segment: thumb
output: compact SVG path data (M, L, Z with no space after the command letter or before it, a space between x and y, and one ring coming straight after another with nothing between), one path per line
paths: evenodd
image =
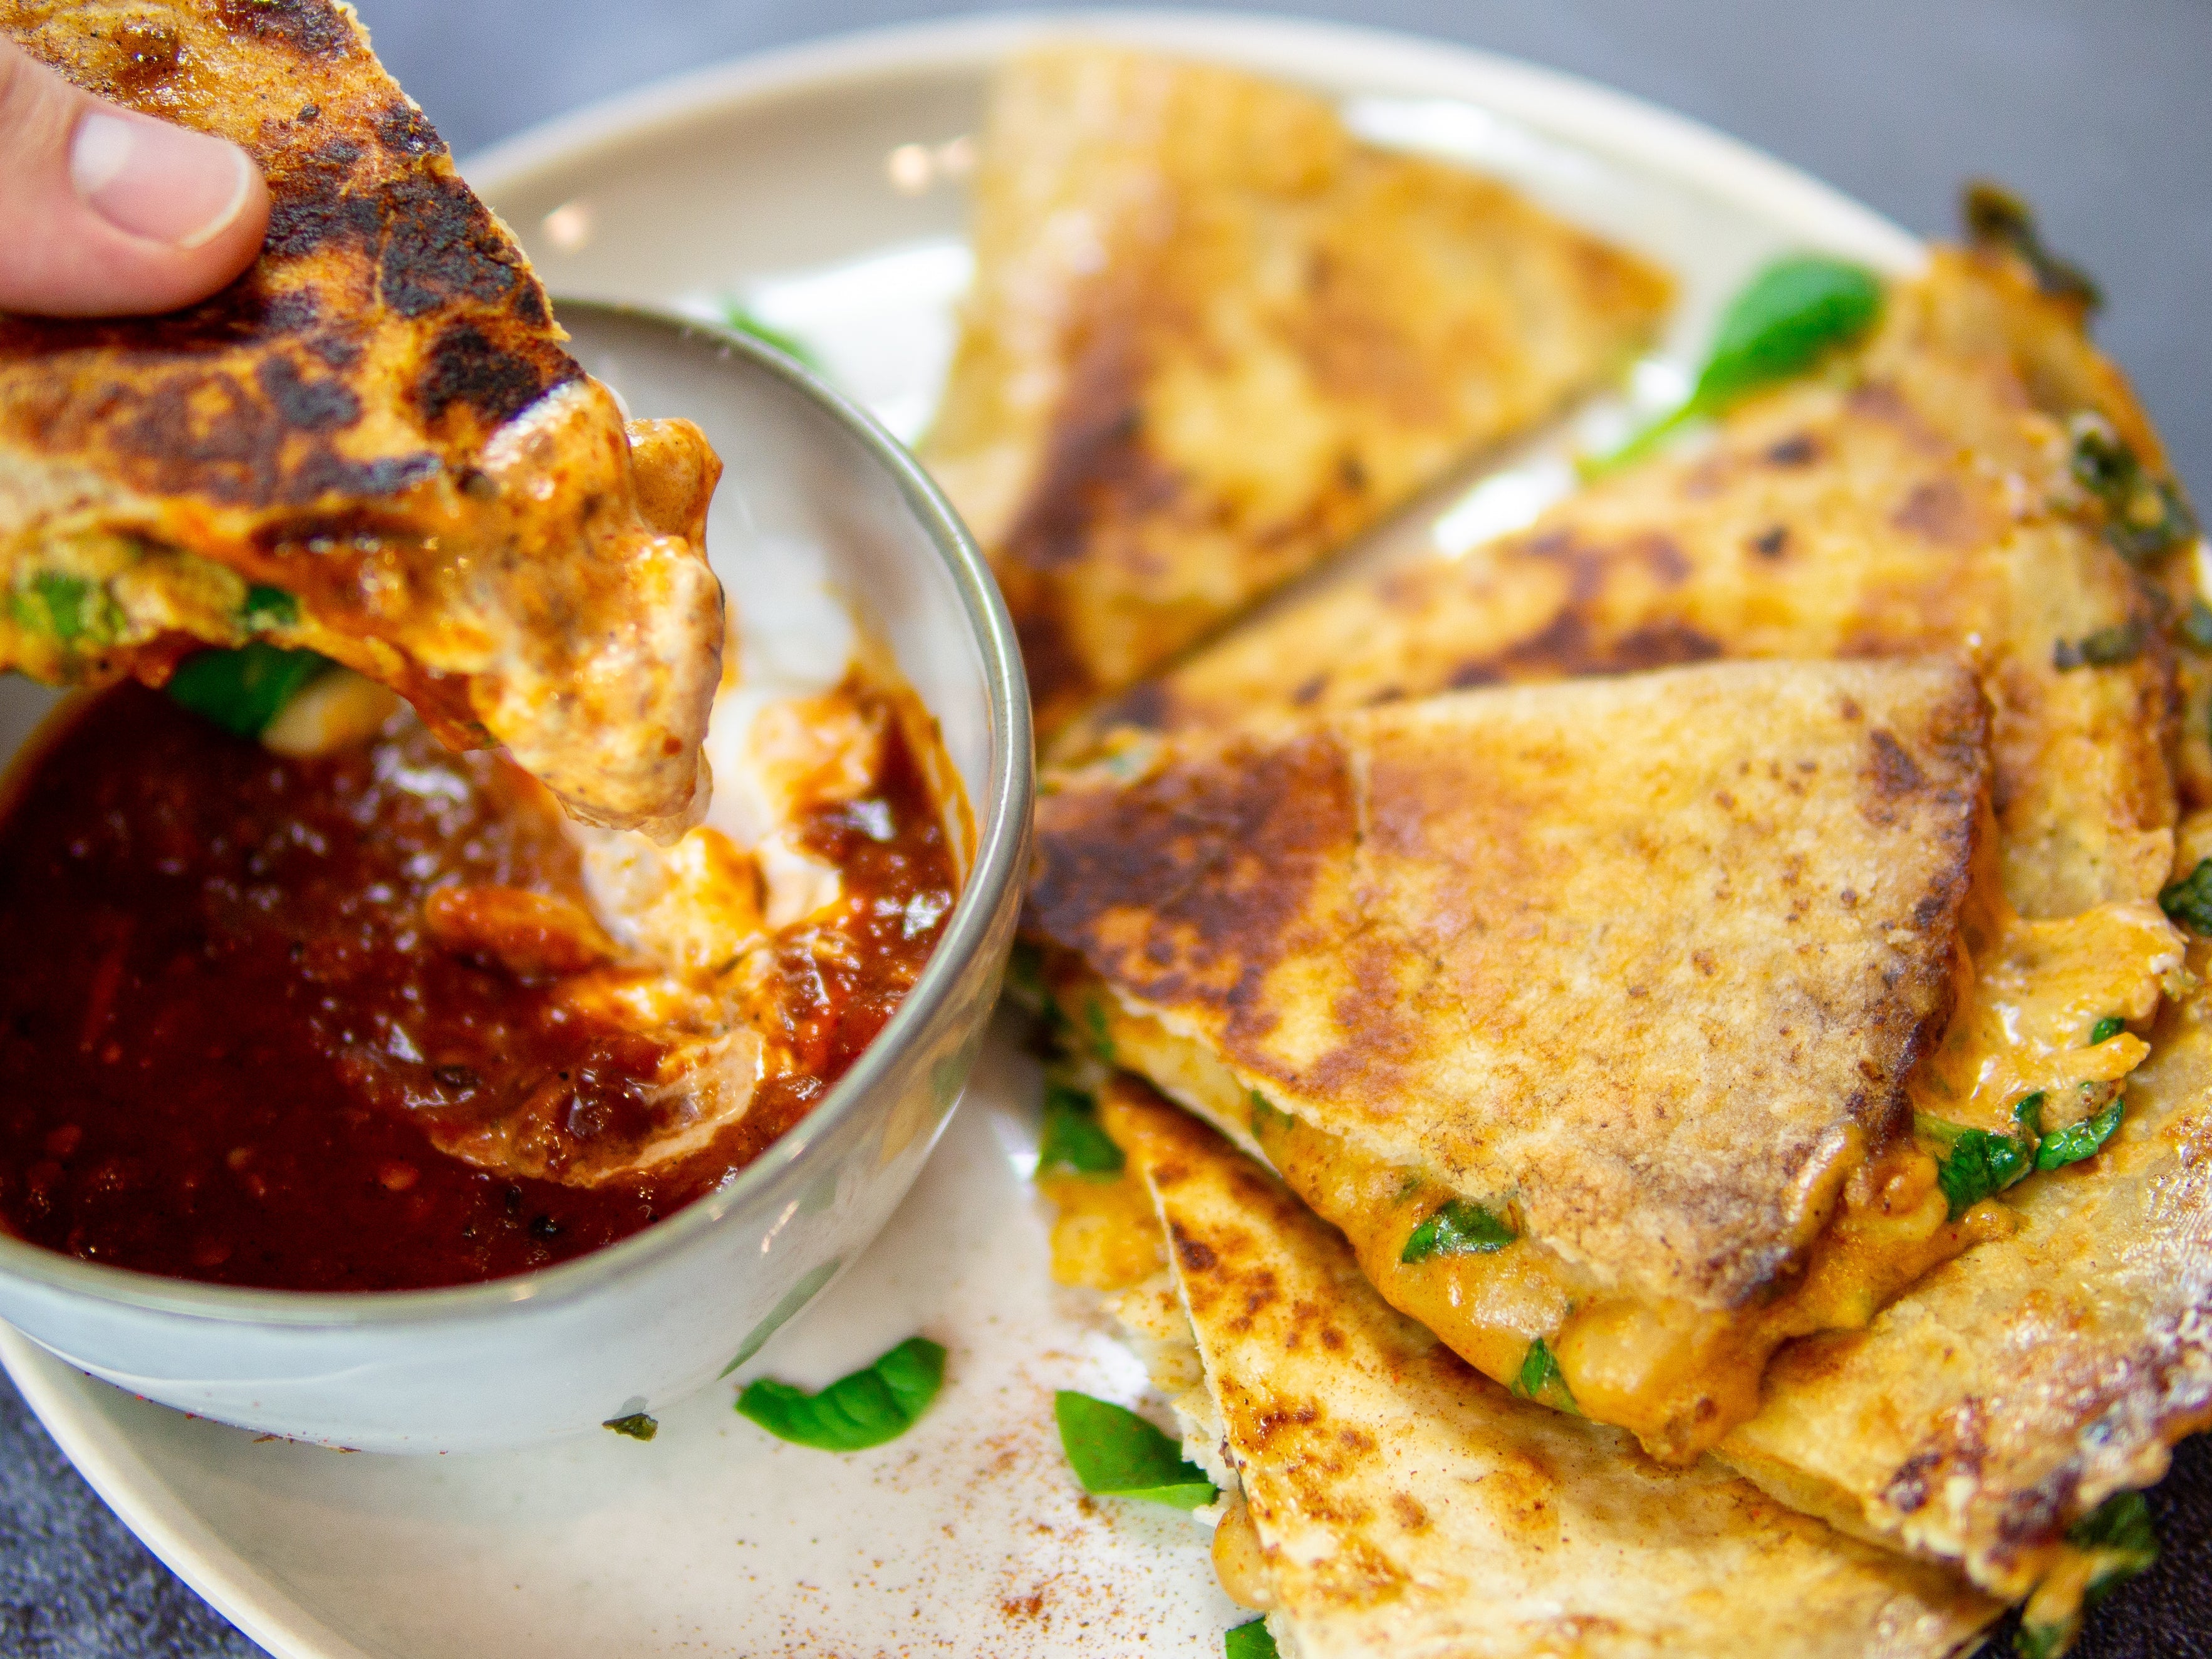
M260 172L243 150L225 141L163 123L91 97L0 37L0 311L80 316L155 313L191 304L221 289L253 261L266 230L270 198Z

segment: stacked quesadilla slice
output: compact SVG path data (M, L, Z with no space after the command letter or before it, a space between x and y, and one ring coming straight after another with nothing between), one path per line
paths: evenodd
M1189 1447L1212 1467L1230 1496L1212 1551L1230 1592L1266 1614L1279 1652L1305 1659L1450 1655L1471 1659L1757 1652L1796 1659L1933 1659L1966 1650L2000 1608L1948 1573L1852 1540L1779 1504L1708 1461L1686 1469L1652 1463L1621 1433L1522 1400L1479 1374L1376 1297L1341 1239L1263 1170L1126 1077L1106 1088L1101 1121L1128 1154L1127 1182L1142 1195L1161 1273L1124 1291L1115 1304L1173 1393Z
M2207 1078L2197 1056L2202 957L2164 912L2195 916L2181 880L2212 850L2212 756L2176 712L2208 679L2195 635L2193 534L2149 534L2130 500L2180 500L2126 384L2083 338L2079 295L2049 288L2015 248L1938 252L1922 276L1890 286L1882 325L1859 347L1732 413L1702 442L1595 483L1523 532L1467 554L1341 580L1234 634L1070 727L1054 747L1030 921L1072 1048L1136 1072L1231 1136L1344 1235L1371 1285L1474 1366L1538 1403L1623 1426L1670 1461L1710 1450L1790 1505L2029 1605L2028 1643L2057 1652L2091 1597L2146 1559L2135 1490L2159 1477L2175 1439L2212 1419L2212 1195L2196 1177ZM1874 675L1847 738L1836 696L1839 674Z

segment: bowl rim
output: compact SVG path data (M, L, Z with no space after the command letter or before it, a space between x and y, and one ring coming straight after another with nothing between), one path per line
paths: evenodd
M206 1283L83 1261L0 1232L0 1276L30 1281L49 1290L142 1311L263 1327L370 1327L454 1322L507 1307L568 1302L634 1276L717 1224L791 1170L823 1135L854 1113L946 1006L974 958L985 949L1010 894L1018 896L1024 878L1034 783L1033 733L1025 676L1012 618L977 544L941 490L908 450L858 404L788 354L740 331L629 303L556 298L555 319L588 317L664 330L723 357L739 356L817 405L886 472L953 580L983 672L989 722L989 771L969 875L923 971L887 1023L821 1102L732 1178L672 1214L619 1241L565 1262L510 1277L417 1290L313 1291Z

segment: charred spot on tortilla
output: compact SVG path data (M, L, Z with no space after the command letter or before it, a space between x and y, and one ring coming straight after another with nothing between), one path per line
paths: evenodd
M20 595L57 576L94 588L112 624L98 638L27 625L21 605L0 605L0 664L53 683L100 684L131 674L157 684L193 648L240 647L248 589L281 587L297 603L271 642L340 661L407 696L444 740L459 746L501 744L582 819L672 836L696 817L706 796L698 750L719 672L722 601L695 532L720 468L695 427L663 422L654 446L635 444L612 397L574 363L520 247L461 180L435 131L383 71L350 9L326 0L108 0L59 9L6 0L0 29L87 90L242 144L267 174L273 209L263 254L243 277L206 302L161 318L89 320L0 316L0 594ZM679 492L689 506L651 515L643 504Z
M1496 182L1357 141L1323 98L1231 70L1098 42L1027 49L1002 65L993 87L975 188L976 277L942 406L921 452L992 557L1020 635L1041 728L1048 730L1215 629L1470 455L1532 424L1617 372L1649 337L1670 295L1668 280L1644 261L1561 222Z

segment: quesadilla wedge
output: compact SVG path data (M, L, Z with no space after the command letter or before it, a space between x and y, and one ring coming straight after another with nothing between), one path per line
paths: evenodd
M1357 142L1324 99L1235 71L1095 43L1027 51L1000 69L992 95L975 190L975 279L942 407L921 453L989 553L1020 635L1042 732L1215 629L1465 458L1537 422L1624 368L1654 332L1671 286L1652 266L1556 220L1499 183Z
M516 245L459 178L444 143L379 64L351 9L331 0L0 0L0 29L89 92L241 144L267 173L274 208L265 250L246 276L206 303L159 318L87 321L0 315L0 663L51 683L98 684L133 673L156 684L198 647L260 643L316 651L395 688L453 747L500 745L587 821L667 832L695 819L706 788L699 758L723 640L720 590L703 557L704 515L720 464L688 422L625 422L614 398L564 353L544 293Z
M1782 1350L1768 1374L1763 1411L1722 1442L1720 1456L1788 1502L1855 1533L1965 1565L1977 1582L2010 1599L2036 1589L2026 1620L2042 1652L2058 1651L2103 1570L2081 1548L2084 1520L2115 1498L2159 1480L2179 1438L2212 1425L2212 1039L2202 998L2169 1011L2153 1034L2151 1057L2130 1080L2124 1121L2100 1157L2019 1187L2006 1197L2008 1231L1929 1274L1861 1332L1819 1336ZM2212 951L2194 950L2198 975L2212 969Z
M1152 1248L1170 1270L1122 1294L1116 1305L1187 1425L1187 1443L1232 1495L1212 1554L1231 1597L1265 1610L1280 1653L1303 1659L1419 1655L1464 1659L1758 1652L1784 1658L1942 1656L1968 1649L1999 1609L1947 1572L1863 1545L1778 1504L1707 1461L1682 1470L1654 1465L1622 1433L1524 1401L1475 1372L1373 1294L1344 1243L1267 1174L1133 1080L1116 1078L1103 1091L1102 1122L1128 1154L1127 1182L1150 1198Z
M1656 1455L1687 1459L1755 1411L1766 1356L1790 1335L1863 1322L1884 1300L1978 1236L1984 1215L1946 1202L1936 1160L1912 1142L1905 1079L1945 1033L1972 948L1998 898L1986 855L1988 758L1983 700L1962 667L1934 659L1883 663L1747 663L1467 693L1322 716L1265 735L1189 736L1057 781L1040 805L1030 926L1054 947L1053 992L1078 1032L1261 1155L1350 1241L1387 1301L1428 1324L1480 1371L1510 1382L1540 1349L1582 1411L1634 1431ZM2154 976L2132 988L2142 1012L2158 994Z

